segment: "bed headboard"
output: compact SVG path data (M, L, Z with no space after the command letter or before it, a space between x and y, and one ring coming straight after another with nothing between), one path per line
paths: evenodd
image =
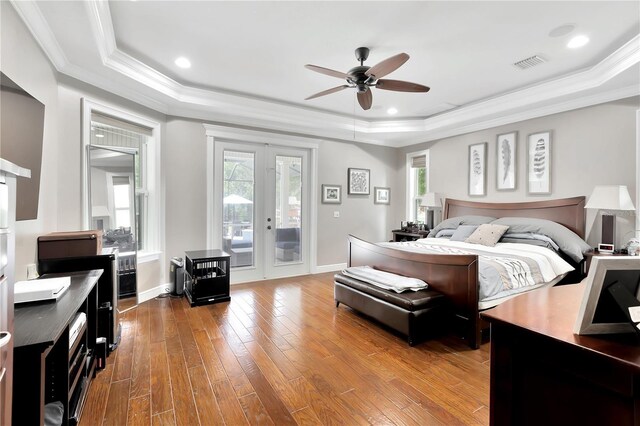
M559 223L571 230L584 239L585 233L585 196L570 198L529 202L509 203L491 203L446 199L444 204L443 219L466 215L476 215L498 217L530 217L544 219Z

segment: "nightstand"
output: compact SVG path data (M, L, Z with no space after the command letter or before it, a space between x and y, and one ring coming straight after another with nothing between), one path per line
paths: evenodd
M604 257L611 256L627 256L627 254L616 253L612 254L605 253L601 253L596 250L595 250L585 253L584 254L585 261L584 264L584 273L585 277L588 274L591 261L594 256L600 256Z
M404 231L400 229L392 230L393 238L392 242L400 242L413 241L427 237L430 231L414 231L416 232L408 231Z

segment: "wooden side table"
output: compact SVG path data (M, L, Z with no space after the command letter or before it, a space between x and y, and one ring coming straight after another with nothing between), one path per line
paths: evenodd
M392 242L398 242L413 241L427 237L430 231L418 231L414 232L408 231L404 231L400 229L392 230L393 238Z

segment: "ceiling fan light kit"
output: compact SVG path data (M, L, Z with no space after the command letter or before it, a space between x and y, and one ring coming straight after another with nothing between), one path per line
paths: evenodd
M363 110L367 110L371 108L372 104L372 87L385 90L404 92L427 92L431 89L426 86L415 83L398 80L386 80L381 78L391 73L408 61L409 55L405 53L401 53L388 58L372 67L363 65L368 58L370 50L366 47L360 47L355 50L356 58L361 64L344 73L326 68L308 64L304 67L316 72L334 77L346 79L347 84L339 86L317 93L306 98L308 100L340 91L349 88L355 88L358 101Z

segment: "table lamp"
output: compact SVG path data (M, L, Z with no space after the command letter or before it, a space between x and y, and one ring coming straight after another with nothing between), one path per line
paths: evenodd
M440 196L436 193L432 192L428 192L422 197L420 206L427 207L427 227L430 231L434 226L434 210L442 208L441 200Z
M596 209L609 211L602 215L602 232L601 243L615 245L615 216L610 211L620 210L627 211L635 210L626 185L597 185L594 189L584 209Z

